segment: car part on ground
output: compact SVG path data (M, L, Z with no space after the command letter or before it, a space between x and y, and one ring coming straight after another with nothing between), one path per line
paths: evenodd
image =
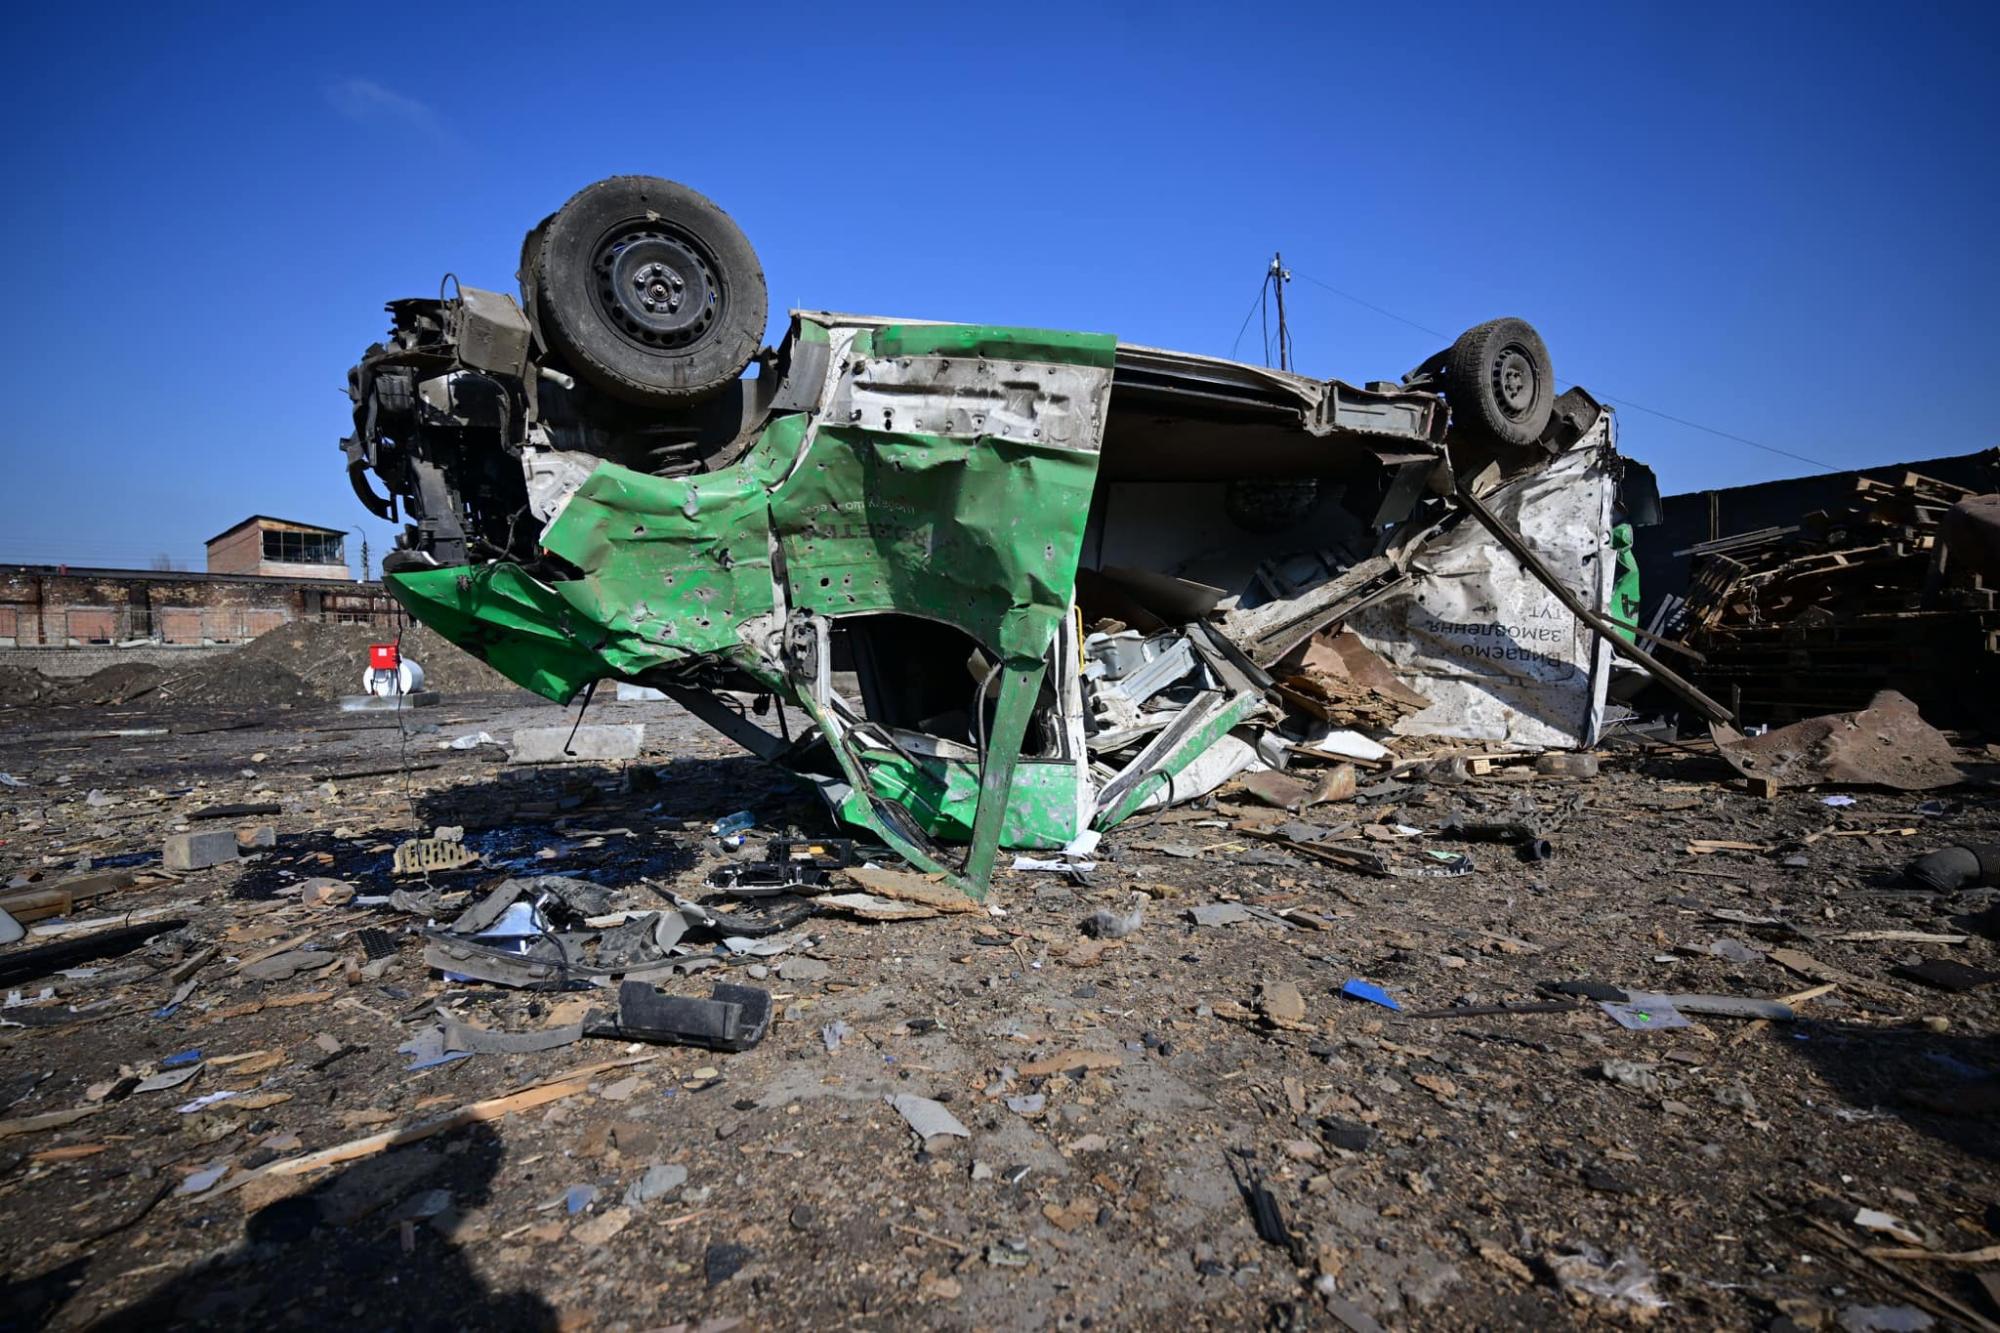
M527 238L522 302L477 289L389 306L396 329L351 372L356 431L344 444L356 490L380 514L412 517L386 581L415 615L516 681L560 702L605 677L657 688L752 751L812 779L837 813L918 866L980 891L1001 846L1051 850L1289 757L1328 735L1333 718L1398 717L1442 689L1489 704L1431 724L1436 731L1537 745L1585 745L1596 739L1610 658L1585 613L1609 605L1611 519L1623 474L1608 415L1579 388L1558 398L1542 340L1519 319L1483 324L1404 382L1357 386L1074 332L901 321L800 310L753 380L737 379L762 328L762 276L734 224L698 194L651 178L621 177L587 188ZM1412 636L1378 616L1433 583L1432 553L1470 547L1479 557L1455 577L1494 625L1546 624L1561 650L1524 676L1521 655L1469 655L1449 632L1411 654L1386 651ZM1560 553L1560 573L1499 580L1473 495L1515 516L1523 543ZM1351 622L1362 633L1341 647L1303 675L1305 646ZM1580 486L1575 504L1534 507L1527 495ZM1540 717L1532 736L1491 718ZM1337 696L1351 683L1371 701L1348 709ZM1383 690L1392 668L1416 693ZM756 715L777 699L776 732ZM938 843L970 843L961 861Z

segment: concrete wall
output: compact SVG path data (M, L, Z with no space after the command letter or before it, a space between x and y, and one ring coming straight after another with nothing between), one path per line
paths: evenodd
M215 655L233 652L240 644L177 647L158 645L129 648L101 647L62 647L0 648L0 667L38 671L50 677L82 677L112 665L137 661L171 669L189 665Z
M343 563L335 565L279 562L266 560L260 563L254 572L269 577L314 580L339 579L347 576L347 566Z

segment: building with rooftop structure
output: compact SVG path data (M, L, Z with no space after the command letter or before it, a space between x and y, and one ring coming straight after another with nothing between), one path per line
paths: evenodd
M345 530L254 514L206 541L208 573L319 580L346 577Z

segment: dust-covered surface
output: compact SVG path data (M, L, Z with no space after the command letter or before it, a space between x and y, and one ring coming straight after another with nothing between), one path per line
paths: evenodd
M1109 835L1085 884L1051 873L1002 873L988 913L874 924L822 914L785 933L783 953L734 955L667 988L701 996L720 978L773 989L779 1017L763 1044L739 1055L584 1038L554 1051L434 1063L399 1050L440 1017L516 1031L562 1025L606 998L446 982L421 966L420 919L383 906L306 907L298 888L315 876L386 894L395 843L455 823L486 864L434 877L433 888L471 890L511 872L576 874L652 908L726 858L708 822L749 807L758 833L833 833L812 796L662 704L597 704L590 720L648 722L645 763L524 770L451 740L574 716L509 696L450 697L406 735L395 718L346 716L302 699L255 716L151 702L0 710L0 865L19 889L71 879L84 859L146 872L74 915L189 923L142 949L18 983L21 1003L0 1013L0 1326L662 1327L1228 1327L1536 1327L1648 1321L1661 1328L1870 1326L1864 1308L1922 1306L1945 1323L1995 1317L1969 1264L1862 1256L1871 1247L1962 1253L1997 1243L1995 991L1941 992L1895 971L1929 957L1995 969L1994 945L1962 924L1994 891L1939 895L1904 888L1897 871L1918 850L2000 838L1983 751L1962 747L1969 783L1928 795L1791 791L1760 801L1711 754L1614 749L1597 779L1535 779L1505 768L1453 785L1363 783L1363 797L1304 815L1406 865L1419 847L1471 853L1470 876L1374 879L1315 864L1251 835L1292 817L1232 798ZM1777 998L1819 987L1800 967L1838 981L1784 1025L1689 1013L1687 1027L1635 1031L1537 984L1584 979L1644 990ZM259 1169L526 1089L517 1109L299 1176ZM167 878L157 861L168 832L271 824L277 844L234 865ZM1450 815L1529 822L1556 847L1547 862L1438 834ZM933 1098L970 1133L918 1143L888 1096ZM1555 1002L1561 1011L1419 1018L1433 1008ZM1121 918L1138 902L1141 922L1119 939L1084 932L1099 907ZM275 802L279 815L194 821L204 807ZM1381 986L1402 1012L1340 994L1351 979ZM1236 924L1197 926L1192 908L1250 908ZM137 1092L130 1079L191 1069L176 1086ZM284 958L332 957L287 977ZM1964 942L1869 938L1890 930Z

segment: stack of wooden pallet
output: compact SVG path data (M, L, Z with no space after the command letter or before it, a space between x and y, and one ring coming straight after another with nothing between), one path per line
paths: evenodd
M1704 689L1725 701L1734 699L1744 721L1782 721L1863 707L1875 691L1890 687L1912 697L1933 721L1972 721L1965 708L1980 703L2000 661L2000 610L1984 579L1952 571L1940 545L1940 523L1952 506L1975 492L1908 472L1892 483L1860 477L1848 502L1803 516L1797 525L1722 539L1693 548L1690 591L1674 635L1706 658L1696 677Z

